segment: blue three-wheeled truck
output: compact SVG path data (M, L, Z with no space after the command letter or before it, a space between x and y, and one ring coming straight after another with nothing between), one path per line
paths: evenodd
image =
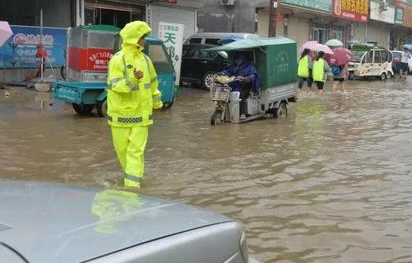
M72 104L73 109L80 115L89 115L95 107L99 116L104 117L107 111L106 94L107 65L112 55L120 47L119 34L120 29L114 26L98 25L91 26L82 26L69 29L68 34L68 44L65 74L66 81L58 82L52 84L53 99L60 100ZM158 75L159 83L159 89L162 93L162 100L165 108L171 108L174 102L177 90L177 86L175 86L175 73L172 61L168 55L161 39L149 37L146 40L145 52L151 59Z

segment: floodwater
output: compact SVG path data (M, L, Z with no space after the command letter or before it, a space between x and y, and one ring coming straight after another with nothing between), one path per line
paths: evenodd
M407 83L399 80L379 81L349 81L346 94L333 94L327 90L324 98L304 98L290 105L288 119L269 119L238 125L210 126L210 117L213 107L206 92L197 89L183 88L176 103L171 110L159 114L151 130L146 155L146 177L143 190L145 194L171 200L179 200L227 215L240 222L246 228L251 254L266 262L328 263L383 262L391 263L412 262L412 78ZM46 181L54 181L80 185L111 186L121 183L122 175L112 147L110 132L105 120L94 116L79 117L61 103L56 102L52 107L48 106L48 98L23 88L0 90L0 174L2 179ZM40 100L46 100L45 109L40 110Z

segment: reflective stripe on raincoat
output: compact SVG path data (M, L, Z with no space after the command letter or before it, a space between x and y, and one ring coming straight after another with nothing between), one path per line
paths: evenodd
M158 86L157 74L150 58L143 53L143 49L137 43L141 37L150 33L152 29L145 23L140 21L136 21L127 24L121 31L120 34L123 42L121 50L113 56L109 63L107 86L108 118L110 126L123 127L147 126L153 124L153 109L158 109L162 107L161 96ZM139 80L134 76L134 70L143 72L143 78Z

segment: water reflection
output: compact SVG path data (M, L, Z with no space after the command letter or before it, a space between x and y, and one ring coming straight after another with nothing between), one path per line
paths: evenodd
M147 171L143 192L158 197L169 199L182 199L191 204L198 205L229 216L241 222L247 230L251 252L266 262L314 262L318 263L341 262L412 262L411 214L412 210L411 156L412 136L412 94L407 82L354 81L348 85L346 94L326 93L324 98L305 98L289 106L289 118L284 120L269 119L241 125L229 125L210 127L209 121L213 107L207 93L193 89L183 89L173 109L160 115L151 131L146 157ZM0 174L4 177L23 180L43 180L102 186L120 184L122 175L111 144L109 129L104 119L91 117L77 117L58 103L45 111L39 111L37 102L21 93L21 98L0 102Z

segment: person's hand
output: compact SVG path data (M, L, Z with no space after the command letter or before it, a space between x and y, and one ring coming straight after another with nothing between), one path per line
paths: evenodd
M137 77L135 78L139 80L143 78L144 77L144 73L140 70L137 71L135 68L134 72L134 76Z

